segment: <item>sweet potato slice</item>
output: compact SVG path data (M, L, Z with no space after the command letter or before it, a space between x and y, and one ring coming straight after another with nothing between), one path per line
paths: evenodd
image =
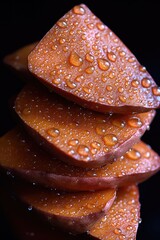
M25 78L31 78L34 76L29 72L28 67L28 56L29 54L34 48L37 44L39 42L35 42L21 48L10 54L6 56L5 57L3 61L7 65L14 71L19 75L22 77L23 76Z
M0 202L0 207L2 208L3 212L16 239L21 240L51 240L55 239L60 240L82 240L82 236L74 236L63 232L62 230L56 229L52 227L47 223L41 219L37 215L32 212L27 210L20 202L13 199L9 192L6 192L6 190L0 189L0 195L1 193Z
M143 66L140 64L136 58L118 37L93 14L84 4L76 6L63 16L50 30L42 39L33 51L29 54L29 70L45 84L58 93L73 101L88 108L104 113L109 112L122 113L143 112L160 106L160 91L153 79Z
M139 195L138 188L135 186L128 186L130 187L125 187L121 189L117 192L117 198L108 213L102 219L97 222L89 232L89 234L97 239L102 240L110 240L125 239L129 240L130 239L135 240L136 238L139 221L140 214L140 210Z
M17 197L19 199L24 203L25 203L30 207L28 208L34 210L44 219L50 222L53 226L57 226L67 231L74 233L81 233L85 232L99 219L107 212L113 203L116 196L116 189L109 189L101 191L91 192L81 192L73 193L59 192L52 189L47 189L34 186L28 184L24 182L20 183L12 180L10 183L10 187Z
M39 148L35 143L30 141L25 134L21 133L18 129L14 129L3 136L0 140L0 166L13 176L19 176L31 182L40 184L46 187L55 188L70 191L87 191L105 189L111 187L116 187L142 182L157 172L160 168L160 157L148 146L142 142L135 144L131 150L111 164L97 169L85 169L68 165L56 159L51 159L50 155Z
M26 127L29 133L40 143L63 161L82 167L94 167L106 164L125 153L134 143L136 143L145 131L155 115L155 111L153 110L149 112L139 114L131 115L106 114L106 115L88 110L71 103L57 95L52 93L49 93L46 88L39 85L30 84L23 89L17 97L15 104L15 110Z

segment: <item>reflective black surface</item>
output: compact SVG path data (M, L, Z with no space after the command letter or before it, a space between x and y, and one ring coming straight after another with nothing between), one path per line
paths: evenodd
M15 94L17 94L23 84L2 64L2 60L5 55L24 45L35 41L41 38L52 26L58 19L75 5L83 2L79 1L65 1L35 1L32 3L28 1L5 1L0 3L0 42L0 90L0 106L1 118L0 131L1 135L14 126L14 121L11 116L8 100ZM160 85L160 38L159 34L160 16L160 3L156 3L152 1L102 1L98 0L86 1L82 1L107 25L113 30L136 56L142 65L146 66L148 70L158 84ZM139 227L137 240L160 240L160 186L160 172L148 180L140 185L141 216L142 222ZM150 131L146 132L142 138L147 143L151 145L153 149L160 154L160 110L158 110L156 117L152 123ZM5 231L6 223L1 216L0 226L0 239L11 239L11 236L7 236L8 232L7 227L5 236L1 238Z

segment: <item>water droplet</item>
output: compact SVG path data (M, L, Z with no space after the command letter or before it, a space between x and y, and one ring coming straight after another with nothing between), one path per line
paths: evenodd
M110 92L111 90L112 92L112 88L113 89L111 85L107 85L106 88L106 90Z
M88 205L87 203L87 208L90 209L92 209L96 207L95 204L93 204L89 203Z
M72 149L68 151L69 156L70 155L74 155L75 153L76 152Z
M106 28L105 27L103 23L99 22L97 24L97 28L102 31Z
M95 128L97 129L96 130L97 134L102 136L105 135L106 131L106 129L102 128L104 127L99 126Z
M65 38L60 38L59 41L60 45L61 44L65 43Z
M70 55L69 60L70 64L77 67L81 66L83 62L82 58L75 52L72 52Z
M125 56L126 55L125 51L120 51L119 54L121 56Z
M88 156L89 150L89 148L87 146L83 145L79 145L77 151L80 155L84 156Z
M97 60L99 68L104 71L107 71L109 69L110 65L110 64L107 60L102 58L98 58Z
M103 97L99 97L98 100L100 102L104 102L105 100L105 98Z
M88 94L91 93L91 89L87 87L83 87L83 91Z
M86 35L84 34L80 37L84 40L86 40Z
M124 103L125 101L126 103L126 97L122 95L120 97L119 95L119 100Z
M109 76L110 79L113 79L115 77L115 73L114 72L110 72L108 76Z
M118 235L122 232L121 229L117 228L115 230L114 228L114 232L117 236Z
M136 117L133 117L129 118L128 122L127 122L129 126L136 128L141 127L142 126L142 122L141 122L140 118Z
M126 151L126 156L132 160L138 160L141 156L140 152L138 152L138 151L134 149L130 149L127 153Z
M118 141L117 137L113 134L109 134L105 135L103 139L105 144L105 145L112 146L116 145Z
M129 57L128 62L132 63L133 62L135 61L135 57L131 56L133 57Z
M98 31L95 35L96 40L97 39L100 38L100 33Z
M133 80L132 80L131 84L132 86L137 88L139 84L139 81L135 79Z
M28 206L28 210L31 211L32 211L32 206Z
M116 60L116 55L112 52L107 52L107 56L110 61L115 62Z
M119 93L121 93L125 90L124 89L123 87L119 87L118 90Z
M139 69L141 72L146 72L146 67L142 66L140 66Z
M151 82L150 79L146 78L143 78L141 83L144 88L149 88L151 86Z
M91 147L95 149L99 149L98 150L101 148L101 144L99 142L95 141L91 143Z
M154 86L156 87L152 87L152 91L155 96L160 96L160 87Z
M60 78L56 78L52 80L52 83L57 85L60 84L61 80Z
M140 225L142 222L142 218L139 218L139 221L138 221Z
M30 108L24 108L23 111L24 116L25 115L29 115L31 112Z
M94 28L94 24L93 23L89 23L88 25L87 23L87 27L90 29L93 29Z
M69 146L75 146L79 143L78 139L71 139L73 140L69 140L68 143Z
M69 46L64 46L63 49L64 52L67 52L69 48L67 47Z
M67 27L67 23L65 21L61 20L60 19L57 23L58 26L62 28L66 28Z
M129 225L125 228L128 230L132 230L134 228L130 225Z
M85 57L85 59L89 62L93 62L94 60L94 58L91 54L87 53Z
M91 66L87 68L86 67L85 72L88 74L92 74L94 72L95 68L92 66Z
M73 8L73 12L76 14L80 15L84 15L85 14L85 10L82 6L78 5L80 6L76 6Z
M60 132L58 129L54 128L51 128L47 130L47 135L48 133L51 137L55 137L59 136Z
M66 79L66 85L71 89L73 89L77 87L77 84L74 82L68 79L67 81Z
M151 155L152 154L148 151L149 152L145 152L144 155L145 158L149 158Z
M52 48L52 50L56 50L58 46L56 45L54 45L50 48Z
M125 122L125 121L117 119L114 119L112 122L113 125L120 128L124 128L126 123Z
M84 79L84 76L82 75L78 76L77 76L75 80L75 81L80 82Z

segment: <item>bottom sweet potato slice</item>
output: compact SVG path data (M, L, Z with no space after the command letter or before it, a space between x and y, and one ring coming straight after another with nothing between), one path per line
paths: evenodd
M12 198L12 197L9 192L3 189L3 186L1 186L0 193L1 197L0 198L0 206L6 218L10 228L16 239L21 240L54 240L52 239L59 240L76 240L89 239L89 237L83 236L79 235L75 236L72 235L62 231L62 230L51 227L50 224L47 223L41 219L35 214L31 211L29 211L18 201Z
M68 165L56 159L54 159L47 153L39 148L35 143L30 141L25 134L18 129L14 129L3 136L0 140L0 166L7 171L7 173L11 172L13 175L17 175L23 177L28 181L40 184L46 187L50 187L64 190L85 191L105 189L109 187L117 187L142 182L157 172L160 168L160 158L149 146L142 142L135 144L132 149L127 152L126 154L113 163L96 169L86 169Z
M130 186L119 189L117 193L117 198L108 213L100 220L95 224L89 232L89 234L95 238L95 239L104 240L115 240L120 239L135 240L136 238L140 216L140 211L139 194L138 189L137 187L133 185L134 186Z
M60 227L70 232L75 233L81 233L85 232L99 219L107 212L113 203L116 195L116 190L112 189L108 189L103 191L89 192L66 193L48 189L40 188L23 183L14 182L11 186L17 197L18 198L29 206L29 208L33 209L46 219L52 224Z

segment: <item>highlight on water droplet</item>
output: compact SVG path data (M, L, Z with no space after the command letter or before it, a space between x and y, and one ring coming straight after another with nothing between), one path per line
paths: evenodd
M69 57L69 61L71 65L78 67L82 65L83 61L81 57L75 52L71 52L70 56Z
M84 15L85 14L85 10L82 6L78 5L76 6L74 6L73 11L74 13L80 15Z
M132 160L138 160L141 156L140 152L134 149L129 149L131 150L127 151L125 155Z
M141 122L140 118L136 117L132 117L130 118L129 118L127 122L129 126L136 128L141 127L142 126L142 122Z
M108 60L102 58L98 58L97 61L98 62L98 66L101 70L106 71L109 69L110 65L110 62L109 64Z
M105 145L109 146L113 146L117 144L118 140L116 136L113 134L108 134L103 137L103 138Z
M59 130L53 127L54 128L51 128L47 130L47 134L52 137L56 137L59 136L60 132Z

